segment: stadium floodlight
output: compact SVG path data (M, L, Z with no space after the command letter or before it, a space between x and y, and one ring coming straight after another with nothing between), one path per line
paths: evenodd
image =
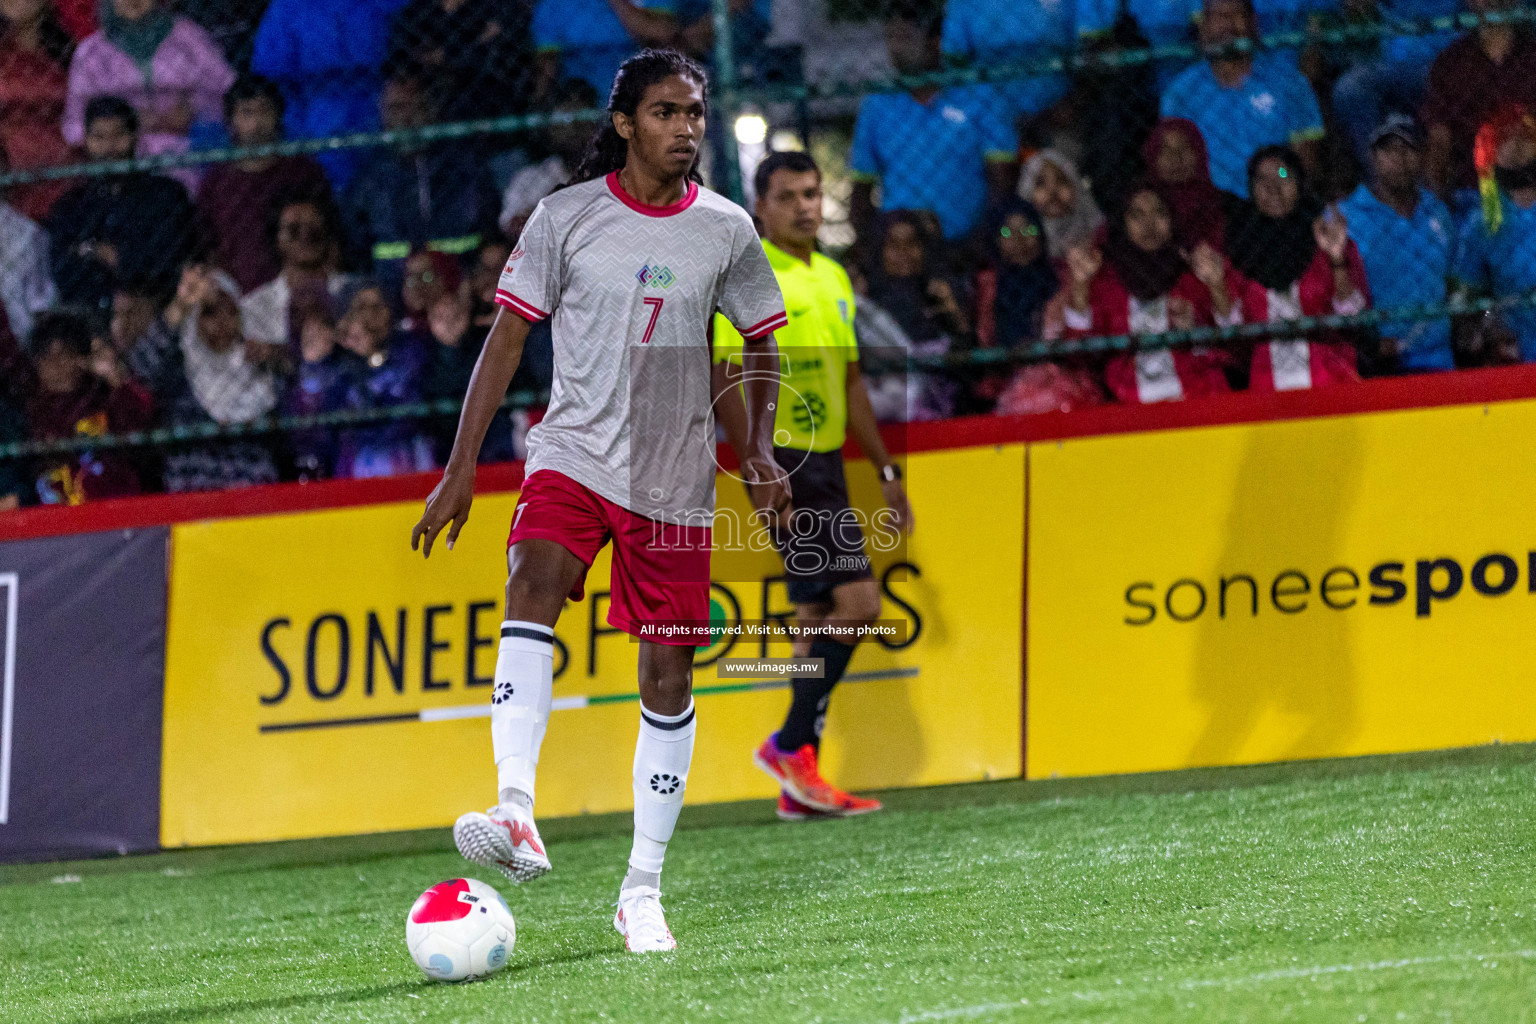
M754 113L745 113L738 117L735 123L735 133L738 143L749 146L760 146L766 141L768 132L768 123L762 115Z

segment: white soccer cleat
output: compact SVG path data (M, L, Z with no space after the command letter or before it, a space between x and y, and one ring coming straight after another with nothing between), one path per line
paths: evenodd
M615 928L625 939L627 951L637 953L669 951L677 949L677 943L667 926L658 889L650 886L640 886L621 892L614 921Z
M453 832L456 845L463 858L482 866L499 870L514 884L530 881L549 871L551 866L531 813L516 805L492 807L487 813L471 812L460 817L455 823Z

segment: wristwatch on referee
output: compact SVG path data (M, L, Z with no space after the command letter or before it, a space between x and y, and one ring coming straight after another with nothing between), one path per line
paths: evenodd
M879 473L880 478L883 483L888 483L901 480L903 475L899 466L894 463L890 463L880 468Z

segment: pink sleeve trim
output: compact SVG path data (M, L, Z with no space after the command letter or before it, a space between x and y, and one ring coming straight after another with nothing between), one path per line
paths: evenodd
M507 308L533 322L541 321L550 315L504 289L498 289L495 298L495 303Z
M743 338L749 341L757 340L787 325L788 321L787 312L781 311L751 327L740 330Z

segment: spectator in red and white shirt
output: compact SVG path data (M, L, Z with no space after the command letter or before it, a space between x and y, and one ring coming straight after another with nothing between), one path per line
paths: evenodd
M1286 147L1260 148L1249 162L1248 181L1251 199L1233 206L1227 227L1227 249L1235 276L1220 268L1196 266L1196 272L1205 278L1219 272L1238 283L1235 292L1244 323L1274 323L1306 317L1357 314L1370 304L1364 264L1336 205L1321 213L1304 196L1304 176L1299 158ZM1256 391L1297 390L1359 379L1356 350L1351 338L1337 330L1287 337L1283 332L1252 347L1250 389Z
M1103 251L1083 245L1068 251L1070 277L1066 315L1067 337L1157 334L1169 331L1235 323L1239 311L1224 278L1216 274L1208 285L1195 276L1174 238L1171 207L1155 187L1145 184L1131 191L1121 214L1110 220ZM1227 358L1221 352L1199 347L1159 347L1111 358L1105 370L1106 385L1121 403L1150 403L1230 391L1222 367ZM1221 261L1220 255L1207 243L1200 243L1195 259Z

